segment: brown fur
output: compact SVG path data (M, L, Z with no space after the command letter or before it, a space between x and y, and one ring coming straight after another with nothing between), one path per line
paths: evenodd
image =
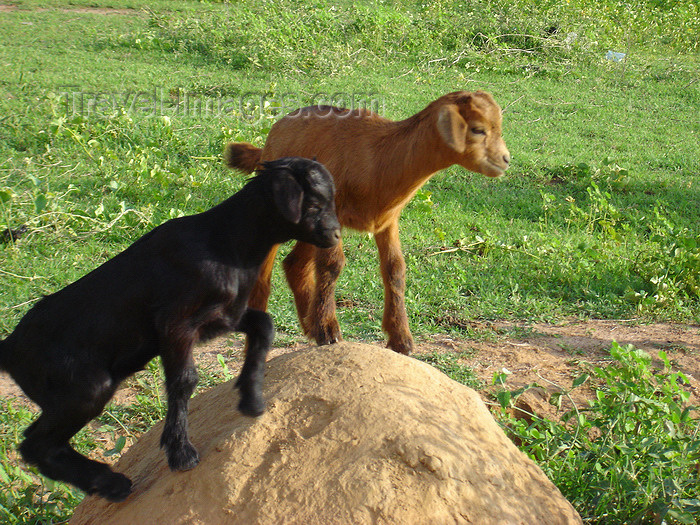
M238 143L236 148L227 147L224 153L224 163L232 169L238 169L246 173L251 173L260 167L261 153L263 151L247 143Z
M229 143L224 156L229 167L249 172L261 161L292 155L313 158L326 165L335 179L337 212L342 226L373 233L378 248L385 293L383 328L389 335L388 346L398 352L409 354L413 344L404 305L405 267L398 232L398 219L403 208L421 186L436 172L454 164L491 177L499 177L508 166L510 157L501 135L501 109L489 93L459 91L440 97L414 116L402 121L392 121L367 111L314 106L298 110L274 124L262 150L247 143ZM341 336L335 313L334 288L345 261L340 243L329 251L298 243L284 263L286 276L294 294L299 318L305 333L322 345L338 341ZM270 291L270 277L276 251L274 247L264 265L250 300L251 307L265 310Z

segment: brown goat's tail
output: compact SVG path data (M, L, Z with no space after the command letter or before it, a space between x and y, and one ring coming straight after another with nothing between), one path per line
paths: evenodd
M256 170L259 166L262 153L262 149L256 147L251 144L243 142L237 143L230 143L226 145L223 156L225 164L232 169L236 169L249 174Z

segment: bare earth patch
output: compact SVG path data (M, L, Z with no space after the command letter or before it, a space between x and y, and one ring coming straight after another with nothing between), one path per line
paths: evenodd
M630 344L647 351L656 359L659 350L666 351L675 369L684 372L689 379L690 404L700 406L700 326L663 323L659 324L638 324L631 322L602 320L572 321L557 324L498 322L492 323L474 323L474 328L484 336L478 339L455 339L441 334L417 343L416 354L436 352L461 352L460 362L472 368L484 385L480 390L481 397L489 404L493 404L492 392L496 389L491 384L494 373L508 370L507 388L512 389L535 382L541 386L526 393L521 399L524 408L551 419L556 419L556 409L547 402L552 391L571 388L572 381L591 366L603 366L610 361L609 349L613 340L621 344ZM196 352L196 359L201 370L222 371L217 356L222 354L231 373L235 375L242 363L243 349L243 337L235 336L217 339L199 347ZM31 404L8 376L0 372L0 397L15 398L23 404ZM114 398L116 403L129 403L134 395L133 382L127 382ZM300 339L294 346L272 349L270 358L304 347L308 344ZM576 389L573 396L574 402L584 404L590 392L585 389Z
M489 325L497 336L491 341L456 340L435 335L431 341L420 344L418 352L445 351L464 352L460 362L470 367L486 386L479 391L486 402L492 402L491 394L496 388L491 385L495 373L505 370L509 373L506 386L511 390L536 382L541 387L526 392L521 399L523 409L556 420L556 409L548 403L549 396L556 391L571 388L573 380L594 366L604 366L611 361L609 351L613 340L622 345L630 344L649 353L661 369L662 363L657 358L659 350L666 351L675 371L682 371L689 379L690 403L700 407L700 326L664 323L654 324L638 324L632 321L589 320L585 321L574 320L558 324L497 322ZM592 394L591 389L579 388L571 396L577 405L582 406Z

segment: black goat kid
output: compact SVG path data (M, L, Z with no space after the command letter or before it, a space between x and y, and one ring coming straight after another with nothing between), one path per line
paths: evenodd
M233 330L247 334L245 361L237 385L241 395L239 408L245 415L257 416L263 412L262 383L266 356L275 333L269 314L247 308L248 297L263 261L273 245L295 239L322 247L333 247L339 240L340 228L335 212L333 179L325 168L315 161L290 157L268 162L243 189L219 205L203 213L169 221L151 231L121 253L66 288L42 299L26 314L9 337L0 343L0 365L43 410L40 416L26 431L20 450L24 459L50 478L65 481L89 493L120 502L131 493L131 481L108 466L80 455L68 444L73 435L101 412L121 381L142 368L158 354L162 357L169 407L161 440L172 470L186 470L198 465L198 453L188 439L187 420L188 402L198 380L192 354L194 343Z

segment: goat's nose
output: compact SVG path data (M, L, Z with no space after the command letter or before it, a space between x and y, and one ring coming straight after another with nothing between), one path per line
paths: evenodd
M334 241L339 241L341 237L341 230L338 228L332 232L331 236Z
M508 153L503 155L503 160L507 166L508 164L509 166L511 159L510 154Z

